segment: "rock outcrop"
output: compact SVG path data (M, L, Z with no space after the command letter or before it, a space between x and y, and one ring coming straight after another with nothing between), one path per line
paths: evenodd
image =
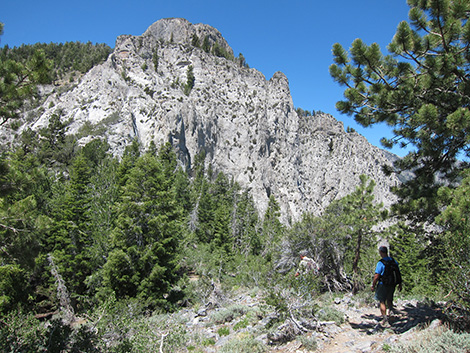
M256 69L246 67L241 60L233 59L233 51L218 31L207 25L190 23L183 19L163 19L151 25L142 36L123 35L117 38L114 50L105 63L95 67L82 77L78 83L66 91L56 90L50 93L41 107L24 115L30 117L22 128L29 127L37 129L47 125L50 117L60 112L62 120L72 120L68 132L78 135L82 144L96 137L107 139L115 155L120 155L132 140L137 139L145 148L152 140L158 145L170 141L178 152L179 159L186 168L190 168L196 155L204 150L207 165L230 176L243 187L250 189L261 212L265 210L271 193L279 201L284 221L296 220L306 211L318 214L333 200L343 197L355 189L359 182L359 176L364 173L375 180L377 200L388 206L394 199L389 189L400 181L382 173L381 166L390 162L381 149L371 145L364 137L354 132L346 133L342 124L329 115L299 116L294 109L287 77L279 71L268 80ZM194 76L194 84L191 90L184 90L190 71Z

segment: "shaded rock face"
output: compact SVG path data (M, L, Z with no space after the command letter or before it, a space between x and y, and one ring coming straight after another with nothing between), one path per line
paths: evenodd
M123 35L117 38L115 49L105 63L95 67L81 78L80 82L67 92L52 92L36 112L37 119L22 126L38 129L47 125L50 117L60 110L62 120L72 120L68 133L78 134L81 145L97 137L107 139L115 155L122 155L125 147L136 138L145 148L153 140L157 146L169 141L176 149L182 165L189 169L196 155L204 150L206 166L210 164L215 172L222 172L231 177L243 187L250 190L261 213L265 211L271 194L280 203L283 221L298 220L303 212L318 214L333 200L351 193L358 186L360 174L366 174L375 180L377 200L388 207L394 199L389 190L399 180L384 175L380 169L383 164L390 163L382 151L368 143L367 139L354 132L346 134L342 124L329 115L323 114L300 118L294 109L287 77L279 71L268 80L257 70L245 67L237 61L217 56L194 45L194 34L202 45L204 38L213 47L217 45L230 55L234 53L217 29L203 24L192 24L183 19L164 19L152 24L142 36ZM194 86L187 96L182 87L187 83L190 66L194 75Z

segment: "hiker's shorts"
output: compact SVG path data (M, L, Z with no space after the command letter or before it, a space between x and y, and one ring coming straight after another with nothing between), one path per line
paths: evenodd
M381 302L385 302L387 300L393 300L393 298L395 290L395 285L386 285L379 283L377 286L375 293L375 299Z

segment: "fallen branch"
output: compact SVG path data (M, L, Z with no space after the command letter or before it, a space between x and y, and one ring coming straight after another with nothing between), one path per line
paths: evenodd
M169 334L167 333L163 333L161 339L160 348L159 352L162 353L163 353L163 346L164 338Z
M449 290L451 291L445 296L442 298L447 298L452 294L453 290Z
M297 329L303 333L305 333L309 331L309 330L305 328L302 324L295 319L291 311L290 313L290 319L294 324L297 328Z

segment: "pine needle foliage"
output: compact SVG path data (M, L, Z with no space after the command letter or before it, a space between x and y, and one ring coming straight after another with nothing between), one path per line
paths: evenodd
M395 169L388 172L413 171L415 177L394 190L401 200L395 206L395 210L416 220L432 222L439 211L437 189L445 183L453 184L458 181L459 172L468 167L466 163L459 163L458 159L470 157L469 131L470 121L470 91L469 68L470 26L468 20L470 5L469 1L453 0L426 1L407 0L410 7L409 22L404 21L399 24L396 33L388 47L389 55L383 55L376 43L367 46L361 39L355 39L348 53L339 43L333 46L334 63L330 67L330 73L336 82L345 87L344 95L345 99L337 103L337 109L341 112L353 116L358 123L366 127L384 122L393 128L395 137L381 140L386 147L397 145L410 148L408 155L395 163Z

